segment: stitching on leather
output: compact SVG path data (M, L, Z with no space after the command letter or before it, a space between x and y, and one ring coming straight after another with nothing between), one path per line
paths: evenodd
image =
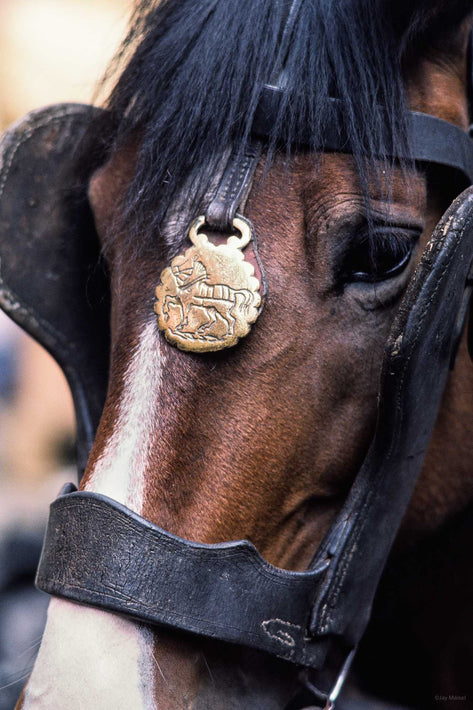
M226 180L226 183L218 198L221 202L225 202L228 197L231 201L233 203L241 190L241 181L244 179L252 159L248 156L245 156L240 163L236 158L233 162L232 168ZM238 172L235 178L235 175L238 167Z
M253 150L239 158L233 154L230 158L230 164L227 168L223 178L222 183L213 201L208 209L211 213L217 204L224 207L223 214L218 214L217 220L223 220L229 223L241 200L247 183L251 175L251 170L253 163L258 156L258 151Z
M363 520L357 525L362 514L370 504L375 493L379 491L382 483L385 479L384 475L377 479L374 488L369 490L366 496L360 512L356 517L353 534L349 538L349 550L343 557L343 563L334 574L333 579L336 584L321 608L319 627L321 633L326 633L333 621L333 616L330 609L336 604L357 545L358 540L364 529ZM419 338L419 334L430 304L426 303L421 313L417 319L417 325L411 347L400 376L400 386L397 387L396 404L401 413L401 417L398 429L401 429L404 416L400 407L401 395L408 367ZM454 257L462 242L462 237L465 232L465 225L458 235L457 242L453 248L448 262L443 267L437 279L437 283L429 300L437 295L446 273L448 264ZM386 458L390 458L395 442L393 438ZM439 244L437 254L443 246ZM445 229L449 226L447 221ZM449 221L452 222L453 214Z
M266 634L271 638L289 647L294 648L296 645L296 640L286 631L284 629L293 629L298 632L301 630L301 626L278 618L266 620L261 623L261 627ZM276 633L272 633L269 628L269 624L278 624L283 626L283 629L277 629Z
M339 568L339 572L334 575L334 579L335 585L325 604L322 608L326 615L326 619L321 612L321 631L325 633L333 620L330 608L336 604L342 587L344 582L359 539L364 529L363 522L360 518L369 506L375 493L379 491L382 483L385 479L384 475L377 479L374 488L369 490L366 496L360 512L357 516L355 521L361 521L358 525L354 524L354 531L350 538L350 543L349 550L343 557L343 562ZM420 328L418 328L411 347L411 352L406 358L406 362L401 374L400 379L401 386L397 388L396 401L401 413L401 418L399 428L401 428L403 417L402 410L399 406L402 388L405 378L407 367L411 359L413 350L418 341L418 335ZM435 296L446 271L446 265L441 273L432 295ZM428 303L418 320L420 326L424 321L428 305ZM390 458L394 444L393 439L386 458Z
M219 190L216 198L218 202L222 203L226 202L227 199L230 192L233 181L233 177L235 173L236 167L235 160L231 157L231 164L228 169L228 173L224 176L223 180L223 184Z

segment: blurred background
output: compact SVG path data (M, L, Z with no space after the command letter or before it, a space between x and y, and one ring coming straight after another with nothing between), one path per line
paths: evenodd
M0 710L12 710L39 646L48 597L32 589L33 572L40 547L49 504L65 481L76 481L74 463L74 418L71 398L62 373L48 354L20 330L0 310ZM124 34L133 0L0 0L0 132L32 109L58 102L71 101L90 102L96 93L97 85Z

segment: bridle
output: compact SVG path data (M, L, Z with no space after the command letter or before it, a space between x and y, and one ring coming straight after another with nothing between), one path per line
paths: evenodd
M470 287L473 249L473 193L470 189L454 202L440 223L412 281L391 332L384 369L378 421L372 444L347 500L306 572L292 572L276 569L264 561L251 544L245 541L210 545L189 542L158 528L118 503L99 494L77 491L70 483L52 506L37 582L39 588L50 593L140 619L263 650L305 668L322 671L328 656L333 675L326 690L316 690L311 679L309 691L297 701L331 703L367 624L376 587L423 462L461 327L461 314L466 311L465 290Z
M439 224L411 282L395 320L387 347L383 370L377 426L371 446L344 505L305 573L280 570L265 562L251 543L243 541L210 545L191 542L172 535L105 496L78 490L70 483L53 502L36 585L48 593L129 616L136 619L262 650L301 667L302 692L291 703L292 710L309 704L332 708L369 618L375 590L424 460L446 380L464 324L471 289L473 249L473 192L469 189L454 202ZM279 108L284 92L283 70L286 50L301 0L286 3L279 61L263 91L253 124L253 133L245 148L229 155L219 183L205 211L206 223L215 230L230 231L236 215L242 213L264 145L277 122L284 127ZM382 151L390 156L453 168L473 184L473 143L464 131L435 117L413 112L409 114L411 153L401 156L387 139ZM331 116L323 130L325 151L350 152L341 99L330 99ZM40 327L10 303L3 289L2 307L44 342ZM16 153L9 142L4 144L5 163L0 176L0 209ZM83 430L94 428L88 402L78 405ZM311 143L303 126L296 138L301 147ZM49 347L54 351L54 340L48 330ZM2 270L2 285L8 283Z

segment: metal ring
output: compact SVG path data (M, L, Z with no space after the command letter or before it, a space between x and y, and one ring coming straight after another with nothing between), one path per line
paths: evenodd
M251 222L241 215L237 215L232 221L232 225L235 230L241 234L241 237L234 235L229 236L229 242L233 246L239 249L242 249L248 245L252 237L252 227ZM194 245L200 229L206 224L206 219L204 215L201 215L195 219L190 228L189 233L189 238Z
M195 219L190 228L189 233L189 238L194 245L195 241L198 235L198 230L204 225L206 220L204 215L201 215Z
M252 227L251 222L241 215L239 215L234 218L232 222L232 226L242 234L237 245L234 240L239 238L235 236L232 237L232 242L237 248L242 249L248 245L251 240L252 236Z

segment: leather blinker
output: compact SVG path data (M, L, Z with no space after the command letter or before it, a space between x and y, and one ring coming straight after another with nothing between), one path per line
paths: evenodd
M104 404L108 377L109 335L109 305L107 277L100 259L100 249L86 195L87 184L78 182L73 173L75 148L99 110L83 104L61 104L31 112L3 135L0 145L0 307L21 327L47 349L63 369L73 396L77 423L77 445L79 476L84 471Z

